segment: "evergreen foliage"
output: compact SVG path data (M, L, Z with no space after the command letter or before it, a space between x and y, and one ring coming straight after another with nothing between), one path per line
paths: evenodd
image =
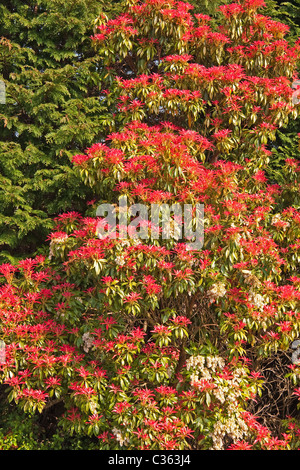
M70 157L86 148L89 143L101 139L110 119L99 97L101 85L101 66L98 56L91 47L91 38L95 20L103 8L102 3L94 0L34 0L24 1L15 0L0 2L0 79L6 84L6 104L0 104L0 236L1 260L25 256L37 249L51 228L51 216L67 210L81 209L89 194L74 174L70 164ZM115 6L111 3L105 7L114 11Z
M299 116L296 120L291 120L281 129L277 132L276 140L271 147L273 155L273 164L268 173L271 178L279 183L282 183L282 174L281 170L285 160L288 157L300 160L299 132L300 132L300 119ZM291 44L300 38L300 0L283 1L267 0L267 7L265 13L274 19L282 22L289 26L289 32L287 39ZM299 193L299 187L295 187L290 189L295 193ZM300 203L300 199L298 199L298 206ZM299 66L298 68L298 76L299 74Z

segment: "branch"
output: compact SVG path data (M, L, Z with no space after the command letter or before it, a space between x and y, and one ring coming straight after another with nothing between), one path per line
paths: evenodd
M43 409L43 411L61 402L63 402L63 400L61 397L60 399L56 399L47 403Z

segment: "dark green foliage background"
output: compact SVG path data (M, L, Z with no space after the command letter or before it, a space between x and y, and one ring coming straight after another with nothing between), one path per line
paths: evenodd
M101 64L91 45L90 37L93 33L94 21L103 9L103 2L92 0L41 0L0 2L0 80L4 80L6 87L6 104L0 104L0 262L30 255L42 244L52 225L51 218L62 211L83 210L86 201L90 196L87 190L75 176L70 161L70 156L84 151L87 146L102 139L107 131L107 124L110 118L99 97L101 86ZM113 14L116 9L112 1L109 10Z

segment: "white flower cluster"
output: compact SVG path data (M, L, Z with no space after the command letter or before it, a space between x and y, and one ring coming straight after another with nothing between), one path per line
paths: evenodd
M89 332L85 332L82 337L83 343L83 348L85 352L88 352L91 347L93 343L94 339L90 333Z
M121 430L115 427L112 430L112 432L116 438L116 439L119 443L121 447L122 446L125 444L125 445L129 443L129 439L125 437L123 437Z
M248 298L249 300L257 309L262 311L264 307L266 304L264 298L261 294L257 294L251 290L250 289Z
M245 283L254 287L258 287L262 284L261 283L257 277L249 270L242 270L243 275L245 280Z
M191 375L191 385L198 389L204 380L209 382L214 386L211 390L211 394L222 404L223 413L216 411L215 422L212 432L210 436L212 440L212 450L224 450L225 438L229 437L235 442L244 438L248 432L248 428L241 415L242 409L240 403L240 398L243 393L241 383L247 374L246 369L242 367L236 368L232 371L230 377L223 378L218 375L224 369L225 363L224 359L218 356L191 356L187 361L187 369L194 371ZM247 394L255 391L248 388ZM221 410L217 406L216 410Z
M209 298L211 302L212 302L220 297L221 297L225 296L226 292L226 287L224 283L219 282L212 285L210 289L207 292Z
M118 266L122 266L126 263L125 262L124 256L120 255L118 255L117 257L116 255L115 261Z
M221 369L225 366L225 362L223 358L218 356L207 356L207 357L198 355L200 356L191 356L186 362L187 371L188 370L192 369L194 372L191 377L198 381L199 376L199 372L201 374L201 378L208 380L212 379L211 372L216 372L217 368Z
M231 438L235 442L241 440L248 434L248 426L236 410L234 405L231 415L227 419L223 421L219 420L215 423L212 435L211 435L213 443L211 450L224 450L224 437L227 436Z

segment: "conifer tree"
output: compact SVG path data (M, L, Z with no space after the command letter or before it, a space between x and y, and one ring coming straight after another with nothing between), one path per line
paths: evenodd
M94 24L103 7L103 3L93 0L14 0L0 2L0 79L6 88L6 103L0 105L0 241L1 259L25 256L34 251L44 239L51 226L51 216L63 211L82 208L83 201L89 198L88 193L72 171L69 157L83 150L90 142L99 140L107 130L111 119L99 98L101 87L101 64L91 45ZM106 11L114 11L118 4L105 4Z
M300 121L299 116L298 118L291 120L282 128L277 133L276 139L270 147L273 154L273 165L269 168L268 173L272 180L282 184L283 179L282 170L286 157L288 156L297 160L300 160L300 148L299 143ZM285 23L289 28L289 32L287 40L292 43L300 39L300 4L299 0L281 1L267 0L266 14L273 18L275 20ZM299 189L296 184L290 187L290 191L294 193L294 195L299 194ZM299 100L299 92L297 95L297 100ZM298 206L300 203L300 198L298 198ZM295 80L295 91L297 80Z

